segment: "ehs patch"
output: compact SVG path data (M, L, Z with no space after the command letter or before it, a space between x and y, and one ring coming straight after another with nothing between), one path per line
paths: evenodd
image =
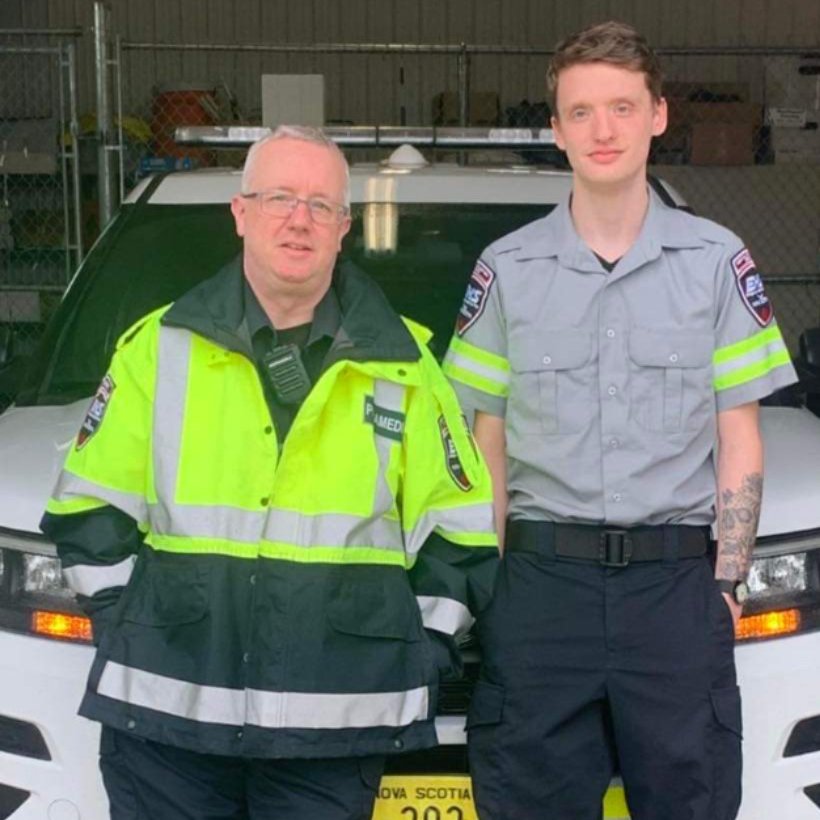
M757 322L764 327L769 324L773 316L773 308L765 292L763 281L748 250L744 248L731 259L731 265L735 275L737 287L742 300Z
M80 450L93 436L97 432L101 425L109 403L116 386L110 375L106 375L102 380L87 412L76 439L76 449Z
M473 325L483 312L496 274L492 270L479 260L476 264L469 280L464 298L456 320L456 331L459 336L463 335L469 327Z
M371 396L365 396L364 421L373 426L376 434L397 441L402 442L405 422L405 414L377 406Z
M438 420L440 434L444 449L446 466L449 474L459 489L466 492L472 489L472 485L467 476L460 461L457 450L443 415Z

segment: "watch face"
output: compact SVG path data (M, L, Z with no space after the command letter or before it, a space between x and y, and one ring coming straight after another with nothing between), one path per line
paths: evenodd
M734 586L733 597L738 604L743 604L749 598L749 590L747 584L744 582L739 582Z

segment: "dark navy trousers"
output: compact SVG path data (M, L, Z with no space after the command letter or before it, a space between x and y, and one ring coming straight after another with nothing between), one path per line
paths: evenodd
M733 820L739 808L741 773L741 710L734 663L734 638L731 614L715 583L708 557L634 563L624 568L606 568L596 563L508 550L499 572L493 601L478 623L484 662L468 715L469 759L479 817L488 820L600 820L602 798L613 774L620 771L633 820Z
M249 759L203 754L144 740L114 729L102 727L100 765L111 808L111 820L309 820L370 820L384 764L384 757L308 759Z

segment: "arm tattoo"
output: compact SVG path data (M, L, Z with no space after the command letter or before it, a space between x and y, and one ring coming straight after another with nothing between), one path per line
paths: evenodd
M724 489L721 498L719 522L716 577L728 579L746 579L755 542L760 513L763 480L762 473L751 473L744 476L739 489Z

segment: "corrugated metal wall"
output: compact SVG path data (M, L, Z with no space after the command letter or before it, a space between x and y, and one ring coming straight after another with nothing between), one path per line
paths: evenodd
M467 0L153 0L112 0L112 29L127 41L226 43L364 43L491 44L549 47L560 37L588 23L614 17L635 23L657 47L735 46L820 46L820 0ZM126 106L144 114L155 84L187 80L229 83L247 114L258 107L260 73L324 73L326 80L327 118L334 120L428 124L432 97L438 90L456 90L456 58L438 55L274 55L213 53L125 52ZM471 64L471 89L497 91L503 108L528 98L532 102L542 98L544 57L476 55ZM0 27L92 27L92 0L1 0ZM761 100L762 82L759 61L736 57L667 58L667 71L672 79L749 81L753 99ZM80 98L82 111L93 107L93 46L90 35L80 41Z

